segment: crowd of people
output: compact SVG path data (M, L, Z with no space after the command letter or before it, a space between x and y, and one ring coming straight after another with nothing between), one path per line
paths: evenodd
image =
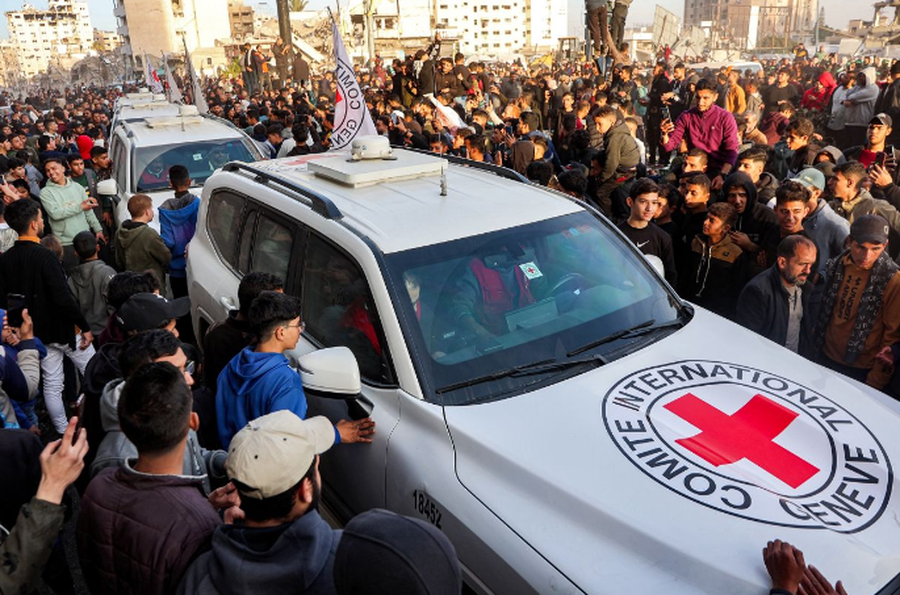
M308 418L302 383L284 354L295 347L304 329L298 299L284 293L284 279L253 272L241 280L238 309L202 337L192 336L184 251L195 229L199 199L184 165L172 165L165 174L176 196L158 210L143 193L128 199L129 220L117 226L110 198L97 195L97 183L113 176L106 141L119 89L87 88L0 95L0 304L4 309L0 387L0 446L8 489L0 497L0 525L11 530L0 555L0 593L28 593L43 579L57 594L74 592L65 553L56 538L64 521L66 487L73 483L81 499L77 525L78 558L91 593L234 593L291 588L305 593L459 593L462 576L451 543L431 525L380 510L362 514L337 533L319 516L319 455L344 443L372 441L373 421ZM378 133L394 144L512 169L527 180L579 199L606 217L649 258L681 296L842 374L899 398L900 318L900 195L896 144L900 138L900 62L849 61L797 47L794 59L763 61L761 71L698 71L664 53L652 64L631 62L628 45L614 40L615 60L491 64L442 55L439 38L429 47L386 63L379 55L355 70ZM207 80L205 89L211 113L243 128L270 158L328 151L337 87L332 71L316 74L282 46L274 52L277 67L260 75L266 56L245 46L242 78ZM776 540L763 551L775 592L839 593L791 546ZM161 233L147 225L159 218Z

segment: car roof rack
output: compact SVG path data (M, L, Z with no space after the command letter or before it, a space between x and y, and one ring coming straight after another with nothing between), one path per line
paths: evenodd
M529 184L532 182L529 179L516 171L499 165L474 161L463 157L446 154L437 154L431 151L399 145L392 145L393 148L429 155L442 158L453 164L461 165L493 173L503 178L518 182Z
M304 197L311 202L313 211L327 219L337 220L343 218L343 214L332 200L314 191L302 187L294 183L242 162L230 162L223 167L223 171L237 173L244 171L251 175L257 182L265 185L274 184Z

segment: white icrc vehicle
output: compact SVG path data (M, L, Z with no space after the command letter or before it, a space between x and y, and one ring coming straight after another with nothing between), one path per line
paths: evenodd
M109 155L113 163L114 187L108 182L98 189L98 194L113 195L116 204L114 216L117 227L131 218L127 208L128 199L138 192L150 196L154 209L175 195L168 182L168 169L175 164L186 166L194 183L193 192L199 193L204 182L214 171L230 161L254 162L263 158L254 141L242 131L225 121L214 117L200 116L194 106L178 106L179 115L147 117L139 120L123 120L117 123L110 136ZM159 220L155 217L150 226L159 231Z
M114 130L120 123L140 121L148 118L167 117L172 117L180 115L181 105L169 102L164 94L155 94L148 91L146 92L130 93L118 98L115 104L110 129Z
M196 235L189 248L188 276L197 336L237 307L237 288L243 274L261 269L284 277L287 291L301 298L306 330L296 351L312 415L325 414L333 420L370 414L378 425L373 444L339 445L322 457L325 502L342 520L376 506L422 518L442 529L455 545L468 587L479 593L635 593L760 595L770 588L760 550L775 537L796 544L832 580L842 579L849 593L896 593L900 584L899 506L893 467L900 455L900 417L896 403L865 386L831 372L713 314L683 302L609 222L577 201L528 183L506 170L396 149L393 160L351 160L343 152L246 164L232 163L207 179Z

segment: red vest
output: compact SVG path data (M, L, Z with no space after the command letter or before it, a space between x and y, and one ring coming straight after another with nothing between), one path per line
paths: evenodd
M504 315L510 311L531 304L535 302L529 288L529 281L518 266L513 269L519 290L518 301L514 305L512 292L507 289L499 272L486 267L480 258L473 258L469 265L477 280L481 289L482 299L482 306L479 310L478 321L486 328L496 334L502 334L506 332Z

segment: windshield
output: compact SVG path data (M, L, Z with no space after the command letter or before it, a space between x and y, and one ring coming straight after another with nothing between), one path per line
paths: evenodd
M637 342L644 344L662 335L653 329L679 319L680 302L654 277L647 264L597 218L585 211L533 224L386 256L386 260L398 297L400 316L428 400L447 405L465 404L510 396L537 382L560 380L559 375L579 373L578 366L548 367L552 375L509 375L510 369L545 362L561 362L599 353L604 361L625 355L624 348ZM637 325L651 332L598 341ZM493 374L498 379L484 381Z
M173 165L180 164L187 168L195 185L202 185L214 171L231 161L253 162L257 160L240 139L227 139L195 142L139 148L135 150L135 167L133 171L138 172L134 180L135 192L146 192L169 187L168 170Z

